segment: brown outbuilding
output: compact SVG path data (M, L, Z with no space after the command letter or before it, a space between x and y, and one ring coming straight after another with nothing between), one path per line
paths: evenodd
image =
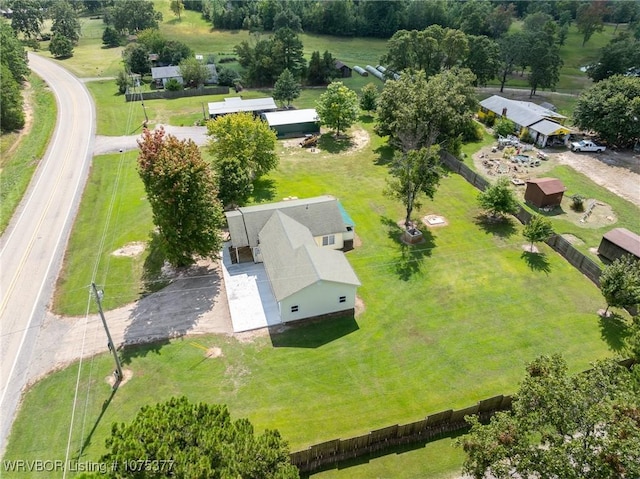
M610 261L614 261L623 256L629 255L633 256L636 260L640 260L640 236L624 228L615 228L608 232L604 235L598 248L598 254Z
M540 178L536 179L528 180L524 197L525 201L539 208L554 207L560 205L566 188L560 180L555 178Z

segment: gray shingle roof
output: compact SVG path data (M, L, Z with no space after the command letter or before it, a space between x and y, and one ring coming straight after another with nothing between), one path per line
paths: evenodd
M276 203L263 204L247 207L241 207L236 210L225 213L227 218L232 246L237 247L250 246L255 247L258 243L258 235L275 210L280 210L294 220L308 228L313 237L347 232L336 198L327 195L312 198L283 201Z
M505 108L507 118L518 125L526 127L545 119L563 119L567 117L530 102L507 99L498 95L494 95L480 102L481 106L493 112L497 115L501 115Z
M305 227L280 211L270 212L270 217L259 233L260 247L265 267L276 299L280 301L305 288L321 281L326 281L360 286L360 282L342 252L317 246L310 231Z

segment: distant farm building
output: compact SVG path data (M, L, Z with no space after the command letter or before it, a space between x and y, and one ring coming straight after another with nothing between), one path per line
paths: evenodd
M339 77L343 78L347 78L352 76L352 69L348 66L342 62L338 60L337 59L335 63L335 67L339 72Z
M365 70L377 78L382 81L385 81L385 77L384 73L378 70L372 66L370 65L365 65Z
M480 110L477 114L481 120L489 116L497 118L507 118L514 123L516 131L521 134L529 134L538 147L543 147L559 143L565 143L571 130L564 126L566 117L548 108L526 101L511 100L497 95L494 95L480 102Z
M320 132L319 118L315 109L303 109L299 110L288 110L263 113L262 117L275 132L279 138L303 136L306 134L316 134Z
M598 249L598 254L610 261L613 261L625 255L630 255L640 261L640 236L624 228L616 228L604 234Z
M528 180L524 198L527 202L539 208L555 207L560 205L566 188L560 180L553 178L541 178L537 179Z
M153 80L156 86L160 88L165 88L168 81L174 79L181 84L184 83L179 66L166 66L162 67L153 67L151 70ZM205 65L209 71L209 77L205 80L205 84L215 84L218 80L218 76L216 68L214 64Z
M218 116L233 113L246 112L250 112L257 116L267 112L272 112L277 110L277 107L272 97L245 100L240 97L232 97L230 98L225 98L224 101L208 103L208 109L210 118L214 118Z
M355 71L362 76L368 76L368 72L366 70L359 66L354 66L353 69Z

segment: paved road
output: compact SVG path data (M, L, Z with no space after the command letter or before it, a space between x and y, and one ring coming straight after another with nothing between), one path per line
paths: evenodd
M0 262L2 269L0 284L0 453L4 453L6 441L27 376L27 372L34 350L35 341L46 313L74 217L88 173L94 145L95 127L95 110L93 102L84 84L53 62L29 53L29 66L47 82L56 97L58 109L57 126L49 146L16 213L0 242Z

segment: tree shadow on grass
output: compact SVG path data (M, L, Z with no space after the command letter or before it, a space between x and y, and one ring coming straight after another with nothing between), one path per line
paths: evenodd
M326 133L321 135L318 141L318 148L323 151L325 151L332 154L336 154L344 152L348 150L354 146L353 142L351 137L340 135L337 139L333 133Z
M545 253L534 253L527 251L523 251L520 258L523 258L529 267L533 271L538 271L543 272L548 275L551 270L550 263Z
M503 238L508 238L517 233L515 222L511 217L503 217L493 218L490 216L484 214L480 214L474 217L474 223L487 233Z
M428 443L444 439L448 439L455 440L468 432L469 428L462 429L464 430L448 433L443 433L433 438L425 439L424 437L412 442L405 444L383 448L379 450L365 454L359 457L344 460L337 463L327 465L314 470L312 474L306 473L301 473L300 476L303 479L310 479L315 473L332 470L341 470L370 463L370 461L378 458L393 454L399 455L426 447Z
M317 318L294 322L289 325L269 327L269 332L272 344L275 347L308 348L317 348L354 332L360 328L352 314L326 318Z
M404 281L409 281L413 276L422 272L422 267L424 258L430 256L435 245L435 238L429 229L425 226L420 229L422 233L422 241L415 244L408 244L402 241L403 229L394 221L386 217L381 217L381 222L387 229L387 236L398 245L398 253L393 262L393 269L400 279Z
M394 151L395 151L393 147L389 145L382 145L372 151L377 155L374 164L377 165L388 165L392 160L394 155Z
M374 120L374 116L370 114L362 114L360 115L359 115L358 119L360 123L368 124L373 123Z
M275 196L276 189L275 182L273 179L261 177L255 180L253 184L254 190L252 196L254 202L257 203L269 201L273 200Z
M629 334L628 326L623 317L612 311L609 316L600 315L599 322L601 337L609 346L612 351L619 352L624 349L626 339Z

